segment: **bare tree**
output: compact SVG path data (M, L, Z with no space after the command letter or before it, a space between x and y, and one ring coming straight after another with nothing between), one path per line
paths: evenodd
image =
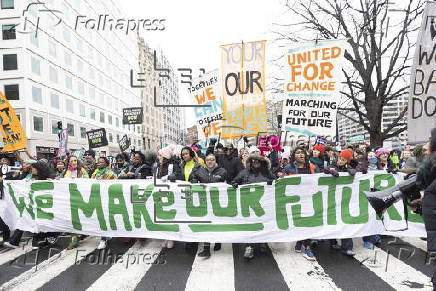
M341 92L344 99L349 100L339 110L339 114L361 125L369 133L371 146L381 146L384 140L397 136L407 128L404 118L407 112L407 107L391 122L383 128L382 121L384 107L391 101L408 94L409 85L410 61L413 57L415 42L410 40L411 36L419 30L419 24L425 0L400 0L394 5L393 0L287 0L286 7L296 21L290 24L277 24L283 31L277 31L279 41L285 41L292 42L313 40L315 36L324 39L347 39L350 49L345 51L345 58L353 70L344 69L345 89Z

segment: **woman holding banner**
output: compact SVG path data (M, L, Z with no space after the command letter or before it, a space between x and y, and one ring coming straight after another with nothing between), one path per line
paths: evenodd
M312 174L319 173L319 168L315 164L311 162L306 151L304 147L296 147L292 153L290 159L290 163L283 169L283 173L288 176L290 175L303 174ZM303 257L310 261L316 261L315 256L311 250L311 239L307 239L302 241L297 241L295 246L294 251L300 254L303 246L304 248ZM318 151L318 156L321 151L320 147L319 150L314 149L314 151Z
M206 163L206 168L201 168L192 175L190 182L193 183L200 183L204 184L213 183L226 182L226 170L218 166L216 162L216 158L214 154L210 154L205 157ZM208 258L211 256L210 249L210 243L205 242L203 251L198 254L199 257L203 257ZM221 249L221 243L215 243L214 251L217 251Z

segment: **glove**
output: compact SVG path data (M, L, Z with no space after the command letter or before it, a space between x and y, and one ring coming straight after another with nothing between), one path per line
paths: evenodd
M368 169L366 168L364 168L360 171L364 174L367 174L368 173Z
M267 183L267 185L272 185L273 181L274 180L269 180Z
M348 172L350 176L355 176L357 172L355 169L349 169Z
M386 171L389 173L393 174L397 174L398 173L398 169L394 168L388 168Z
M329 174L335 177L339 177L339 175L338 171L332 168L325 168L324 171L325 174Z
M232 186L233 188L237 189L238 188L238 184L237 183L233 183Z

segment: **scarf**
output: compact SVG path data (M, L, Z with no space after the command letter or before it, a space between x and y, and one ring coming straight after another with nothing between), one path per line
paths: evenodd
M91 178L94 178L98 180L108 180L115 179L116 177L114 173L113 173L111 169L107 168L104 168L100 169L96 169Z

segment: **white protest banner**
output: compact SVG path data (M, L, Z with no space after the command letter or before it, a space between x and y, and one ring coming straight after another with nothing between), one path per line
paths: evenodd
M414 214L409 210L409 230L394 232L386 231L381 221L377 219L375 213L363 192L373 187L381 190L391 187L403 179L403 175L393 175L380 171L370 174L344 175L337 178L323 174L292 176L277 180L273 185L255 184L241 186L237 189L223 183L203 185L193 184L189 187L181 187L176 183L169 183L169 188L155 186L152 180L135 180L99 181L88 179L65 179L58 181L5 181L4 198L0 202L0 216L11 228L35 232L67 232L110 237L144 237L182 241L233 242L287 242L310 238L317 239L358 237L376 234L390 234L398 236L409 236L424 237L425 231L421 216ZM401 201L388 209L383 222L389 231L402 229L405 225L403 206Z
M223 112L224 118L221 139L235 139L244 136L256 136L262 132L267 132L267 119L265 89L265 61L266 41L256 41L222 45L221 48L221 74L222 78Z
M410 94L408 101L408 138L411 143L427 142L432 128L436 127L436 87L434 78L436 62L435 58L436 54L436 3L428 1L426 5L420 30L416 44L416 48L413 65L411 69Z
M219 74L218 69L205 74L199 78L192 81L192 86L188 88L188 90L192 97L195 105L209 105L209 107L193 107L197 121L196 125L200 134L200 139L215 138L219 137L221 130L223 116L221 90L219 80Z
M286 56L285 75L285 95L282 120L282 128L287 131L291 131L308 136L316 136L318 135L331 137L336 136L336 120L337 110L340 100L340 90L342 73L342 69L345 41L339 40L332 41L322 41L298 44L290 48Z

